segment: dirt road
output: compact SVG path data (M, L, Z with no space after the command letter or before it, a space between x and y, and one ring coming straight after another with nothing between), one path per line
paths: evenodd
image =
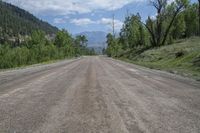
M24 69L8 71L0 73L0 133L77 133L200 133L200 83L163 72L147 69L130 64L103 57L82 57L79 59L64 61L49 65L37 66Z

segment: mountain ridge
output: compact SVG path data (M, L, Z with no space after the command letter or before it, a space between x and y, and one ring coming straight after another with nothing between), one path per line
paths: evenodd
M37 18L37 17L25 10L6 2L0 1L0 30L3 35L3 33L9 36L25 35L29 35L35 30L41 30L45 32L47 34L55 34L55 33L60 30L57 27L53 26L47 22L44 21Z

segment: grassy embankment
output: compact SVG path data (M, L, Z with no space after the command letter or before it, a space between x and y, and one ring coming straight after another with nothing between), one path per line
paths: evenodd
M154 69L162 70L177 74L188 77L193 78L199 81L200 81L200 38L194 37L189 39L180 40L171 45L164 46L159 48L148 50L139 55L138 55L131 59L121 58L122 60L130 62L139 65Z

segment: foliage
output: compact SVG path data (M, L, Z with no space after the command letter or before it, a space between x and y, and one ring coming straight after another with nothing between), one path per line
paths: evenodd
M78 35L77 37L76 35L75 41L76 39L76 43L81 46L87 46L87 43L88 41L85 35Z
M160 47L164 45L168 45L179 39L187 38L193 36L199 35L200 32L199 29L200 26L199 23L200 18L199 17L198 10L200 6L196 3L190 4L188 0L176 0L172 2L168 0L152 0L151 2L152 6L156 9L157 13L155 17L149 17L144 23L141 19L139 13L135 15L134 14L126 17L124 24L119 34L118 38L113 37L110 33L107 37L107 41L108 47L106 51L107 55L111 57L117 57L122 56L130 58L135 58L133 57L139 55L145 51L156 47Z
M169 34L174 22L177 17L178 14L187 6L188 2L187 0L177 0L173 2L170 4L167 3L170 1L166 0L152 0L151 2L153 7L156 9L157 13L155 20L150 17L148 19L146 24L145 25L150 34L151 40L151 45L154 47L165 45L169 36Z
M120 43L124 44L123 45L123 49L131 49L133 48L147 45L147 30L146 32L145 28L141 22L141 18L139 14L135 15L134 15L126 17L123 27L121 30L120 35Z
M108 47L106 51L107 55L110 57L117 57L119 54L121 49L121 45L119 45L118 41L112 34L108 34L107 37L107 41Z
M47 23L42 21L38 19L28 12L10 4L0 1L0 59L0 69L10 68L38 63L54 60L67 58L84 55L94 55L96 51L87 48L87 38L84 36L79 36L74 39L70 33L65 30L61 30L61 31Z
M88 49L84 46L79 45L75 45L76 41L72 37L67 31L62 30L58 32L55 38L55 42L49 41L45 38L45 33L42 31L34 31L28 39L19 46L15 47L14 47L10 44L4 43L6 44L0 45L0 69L11 68L20 66L27 65L54 60L67 58L72 57L79 55L93 55L95 54L94 50L90 50Z
M7 36L8 37L17 37L20 35L30 35L33 31L40 30L44 31L46 35L47 34L55 34L58 30L57 28L52 26L49 24L38 19L34 16L26 11L15 6L7 3L3 2L0 0L0 32L1 32L0 34L3 34L0 39L1 41L0 43L4 41L4 37L6 41Z
M198 24L198 18L199 20L197 12L198 8L198 4L194 3L196 4L189 5L188 7L183 13L185 17L186 28L185 35L186 33L186 37L190 37L193 36L198 35L198 31L199 33L198 29L199 25Z
M172 39L176 39L183 38L186 36L186 22L184 20L184 14L182 13L183 14L179 14L175 20L172 27L171 32L171 34L170 34L172 38Z
M63 30L61 31L59 31L56 36L55 39L55 45L60 48L65 47L67 45L71 45L72 41L72 37L71 36L67 31Z

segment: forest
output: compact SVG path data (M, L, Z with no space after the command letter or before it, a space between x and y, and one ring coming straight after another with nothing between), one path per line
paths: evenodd
M10 37L18 37L22 35L30 35L33 31L37 30L41 30L45 32L47 34L52 35L50 34L55 34L58 30L59 29L53 26L52 26L46 22L43 21L37 18L33 15L26 11L8 3L4 2L3 2L0 0L0 34L1 36L0 41L3 41L3 39L7 39Z
M55 27L52 26L46 22L40 20L28 12L24 10L10 4L0 1L0 69L12 68L17 67L50 61L51 60L55 60L67 58L76 57L83 55L91 55L95 54L94 50L87 48L87 37L80 35L73 37L70 33L65 30L59 30Z
M107 41L108 47L106 51L107 55L111 57L123 57L132 58L146 50L172 44L175 41L180 39L189 38L193 36L199 36L200 32L200 8L198 3L192 3L187 0L176 0L172 2L168 0L153 0L149 2L156 11L157 11L156 16L152 17L148 17L148 19L144 22L142 21L139 13L135 14L131 14L126 17L123 27L120 32L118 37L111 33L107 35Z
M4 42L6 43L0 45L0 69L12 68L27 65L50 61L51 60L55 60L67 58L76 57L83 55L91 55L95 54L94 50L91 50L86 47L87 45L87 40L85 36L80 35L73 38L68 32L64 30L57 32L55 39L52 41L47 39L44 32L37 30L39 31L34 31L28 38L17 46L16 46L11 43Z

